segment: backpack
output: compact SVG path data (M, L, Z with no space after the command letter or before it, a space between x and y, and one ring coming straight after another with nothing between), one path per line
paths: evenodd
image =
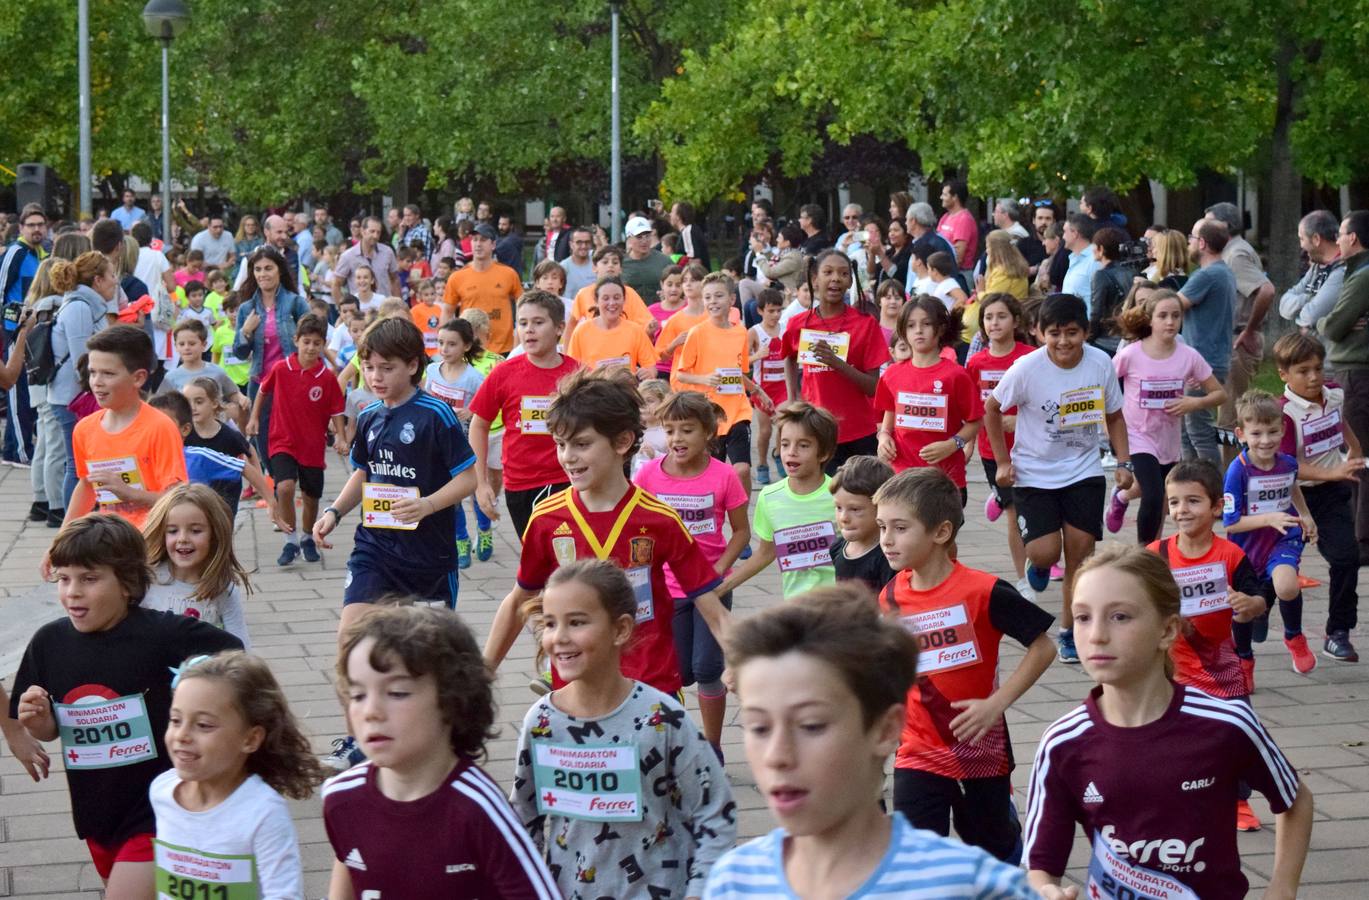
M29 330L26 342L25 359L24 366L28 383L32 385L43 386L51 384L60 368L69 359L69 353L60 360L56 359L53 343L53 331L61 304L53 308L47 319L35 323Z

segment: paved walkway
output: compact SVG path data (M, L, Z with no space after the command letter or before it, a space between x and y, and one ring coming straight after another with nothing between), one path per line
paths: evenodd
M1253 703L1316 796L1316 823L1301 898L1349 898L1369 895L1369 695L1369 665L1345 666L1323 661L1309 678L1293 673L1279 641L1258 646L1258 690ZM273 564L281 545L261 512L240 515L236 549L253 576L254 592L246 602L255 651L268 659L320 751L344 729L332 682L336 625L354 515L322 563L280 569ZM83 845L73 834L64 778L59 769L44 783L34 785L4 748L0 762L0 897L97 898L100 884ZM6 614L0 617L0 673L13 673L29 635L41 623L61 615L53 589L38 579L38 563L55 531L23 521L29 502L27 470L0 467L0 592ZM1080 668L1055 664L1008 714L1019 762L1013 780L1023 792L1037 740L1047 724L1077 704L1089 686ZM522 640L501 670L498 685L500 736L490 745L487 768L498 781L510 782L517 726L532 698L525 684L532 669L532 641ZM463 573L460 610L483 641L496 605L511 584L516 566L513 534L506 518L499 523L495 558ZM985 487L972 484L968 520L958 544L966 564L1010 575L1002 522L989 526L981 513ZM743 837L755 836L773 826L745 764L739 727L729 723L724 742ZM293 803L302 848L308 897L323 897L332 857L322 824L320 803L316 800ZM1254 888L1264 885L1273 864L1274 833L1267 829L1238 837L1244 864ZM772 569L735 593L736 608L742 615L776 602L779 579ZM1326 606L1325 588L1308 590L1308 634L1319 649ZM1016 665L1021 650L1009 642L1002 662L1006 670ZM1058 614L1060 592L1054 586L1043 598L1044 607ZM1307 573L1325 579L1325 564L1313 551ZM342 476L336 465L329 472L327 497L334 496ZM1072 861L1079 866L1087 857L1079 839ZM1268 824L1271 820L1261 798L1253 803ZM1369 651L1369 637L1360 632L1360 649Z

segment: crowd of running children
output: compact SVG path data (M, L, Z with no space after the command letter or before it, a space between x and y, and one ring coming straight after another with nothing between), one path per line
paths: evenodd
M1224 473L1208 461L1180 460L1177 417L1223 398L1205 361L1178 338L1185 309L1172 291L1153 291L1119 316L1128 345L1113 357L1087 342L1089 309L1065 293L1028 305L1001 291L974 297L974 351L961 363L963 301L882 288L874 311L848 302L856 276L844 252L816 254L793 298L762 290L754 328L740 326L734 280L694 264L663 271L660 303L647 307L618 278L615 249L595 254L596 282L566 301L564 270L545 270L516 304L517 352L505 360L483 349L488 319L442 307L420 287L412 308L343 312L349 340L330 342L327 314L302 316L294 330L295 353L275 363L250 407L203 360L206 326L189 319L174 332L185 372L148 404L141 396L155 357L143 330L116 324L90 336L81 370L98 407L77 424L72 447L79 483L46 561L67 616L37 630L9 692L4 737L35 780L48 774L43 742L60 740L75 824L111 897L303 897L300 851L285 798L306 798L319 786L334 860L328 897L1078 897L1062 884L1077 824L1089 840L1086 897L1243 898L1236 832L1260 827L1245 798L1259 790L1278 830L1266 897L1294 897L1311 835L1312 796L1253 711L1254 655L1276 600L1296 671L1316 664L1302 636L1299 564L1304 545L1348 513L1324 497L1365 467L1314 338L1290 334L1273 347L1285 397L1253 391L1237 399L1241 451ZM244 478L256 486L294 547L311 560L360 506L343 600L336 677L349 730L333 757L356 763L327 781L269 669L248 648L247 577L233 554L233 515ZM1041 737L1020 826L1006 713L1057 659L1082 665L1095 687ZM499 493L522 541L515 580L480 647L454 609L472 547L461 501L474 495L478 558L489 558ZM493 675L529 624L538 636L538 698L525 715L512 771L481 768L495 720ZM989 518L1004 513L1017 585L958 561L969 457L977 451L990 487ZM742 847L721 744L731 681L751 774L779 827ZM1104 441L1115 456L1116 506L1139 498L1138 546L1104 546ZM774 564L784 596L753 616L731 616L733 590ZM1353 627L1356 575L1332 568L1333 616ZM1064 558L1062 623L1034 602ZM329 442L351 470L342 490L326 500L323 473ZM270 485L247 439L268 428ZM997 666L1005 635L1026 649L1011 672ZM683 699L697 685L697 725ZM1167 766L1136 766L1159 749Z

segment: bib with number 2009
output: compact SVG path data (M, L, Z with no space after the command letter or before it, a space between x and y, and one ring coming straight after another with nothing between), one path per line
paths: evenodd
M127 766L158 757L150 720L142 695L134 694L95 703L69 704L53 703L62 745L65 766L69 769L95 769Z
M980 661L974 629L964 603L902 616L903 625L918 641L919 653L917 669L919 675L952 671Z
M598 560L605 560L610 557L633 511L637 508L641 494L636 490L615 521L605 541L601 543L573 500L565 506ZM625 573L633 588L637 605L636 622L640 624L655 619L654 598L651 581L651 566L649 560L647 565L638 565L625 568Z
M230 856L207 853L170 844L158 839L154 841L155 857L155 884L158 900L258 900L257 880L254 856Z
M641 776L636 745L595 745L585 744L565 745L534 741L533 746L533 772L538 813L597 821L640 821L643 816Z
M835 540L835 526L830 520L776 530L773 535L776 557L781 573L798 571L832 564L831 547Z

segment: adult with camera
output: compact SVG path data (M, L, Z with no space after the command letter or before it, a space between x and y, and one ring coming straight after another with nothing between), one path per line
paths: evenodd
M47 233L47 218L40 204L30 203L22 209L19 219L19 235L5 250L0 262L0 299L5 304L4 327L6 345L15 339L18 325L18 311L25 298L42 259L47 255L44 244ZM29 405L26 387L21 381L19 389L10 392L4 439L4 458L10 462L29 461L33 452L34 417Z
M1115 332L1115 319L1130 288L1136 270L1121 263L1123 246L1128 243L1128 234L1115 226L1098 229L1092 240L1093 258L1098 265L1091 278L1089 339L1093 344L1111 355L1116 351L1119 339Z

